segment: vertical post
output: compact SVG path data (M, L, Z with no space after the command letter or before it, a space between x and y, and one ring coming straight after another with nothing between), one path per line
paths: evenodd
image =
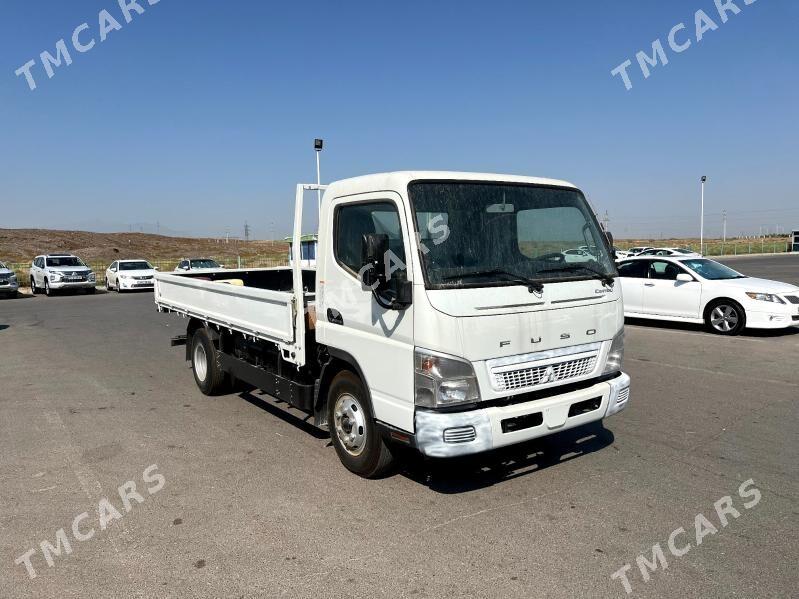
M723 241L726 242L727 222L727 214L725 209L723 212Z
M295 217L292 240L292 273L294 297L294 343L296 354L292 360L298 367L305 366L305 301L302 277L300 244L301 246L304 185L298 184L296 189L295 210Z
M316 154L317 180L317 186L320 186L317 190L318 207L319 211L319 216L321 216L321 186L320 163L320 155L324 145L323 139L318 138L314 140L314 147Z
M321 187L320 163L320 151L317 151L316 154L317 179L317 185ZM317 189L318 208L321 214L321 189Z
M701 201L700 224L700 254L704 256L704 247L703 243L704 235L704 195L705 183L707 179L707 176L701 176Z

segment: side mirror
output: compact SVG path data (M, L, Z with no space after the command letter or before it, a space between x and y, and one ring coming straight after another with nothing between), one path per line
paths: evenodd
M387 279L385 271L385 257L389 249L389 245L388 236L384 234L373 234L364 234L362 238L362 279L363 285L376 291L380 290L385 284Z
M684 273L679 273L675 279L679 282L692 282L695 280L690 274Z
M412 304L413 287L411 282L407 280L407 273L403 270L396 270L389 280L386 270L386 256L389 251L389 243L388 236L384 234L365 234L362 239L362 267L360 271L363 285L365 290L371 290L376 301L383 308L393 310L403 310Z
M607 238L609 245L612 249L614 246L614 237L612 233L608 231L604 231Z
M160 268L156 266L153 270L155 271L159 271L160 269Z

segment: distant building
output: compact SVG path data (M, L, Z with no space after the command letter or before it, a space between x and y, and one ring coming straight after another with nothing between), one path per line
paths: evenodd
M310 234L301 236L300 257L300 265L304 268L315 268L318 244L318 235L314 234ZM288 237L283 240L289 243L289 254L288 252L289 263L293 265L293 237Z

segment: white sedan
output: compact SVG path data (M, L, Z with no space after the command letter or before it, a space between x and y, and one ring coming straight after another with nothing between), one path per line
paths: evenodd
M650 248L639 253L635 256L657 256L686 257L701 257L701 254L685 248Z
M112 263L105 272L105 285L107 290L115 289L120 293L127 290L153 289L156 269L148 262L143 260L120 260Z
M799 326L799 289L796 285L749 277L717 262L705 258L637 257L621 261L618 265L623 294L625 316L630 317L705 324L711 332L724 335L737 335L745 328L776 329Z

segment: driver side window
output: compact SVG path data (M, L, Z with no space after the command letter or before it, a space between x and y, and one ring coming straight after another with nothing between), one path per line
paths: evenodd
M387 234L390 250L395 256L391 256L392 266L396 266L395 260L399 260L405 265L405 254L399 215L396 207L393 203L385 201L343 205L336 208L335 225L334 254L338 263L355 273L361 269L363 260L362 253L363 236L367 234Z

